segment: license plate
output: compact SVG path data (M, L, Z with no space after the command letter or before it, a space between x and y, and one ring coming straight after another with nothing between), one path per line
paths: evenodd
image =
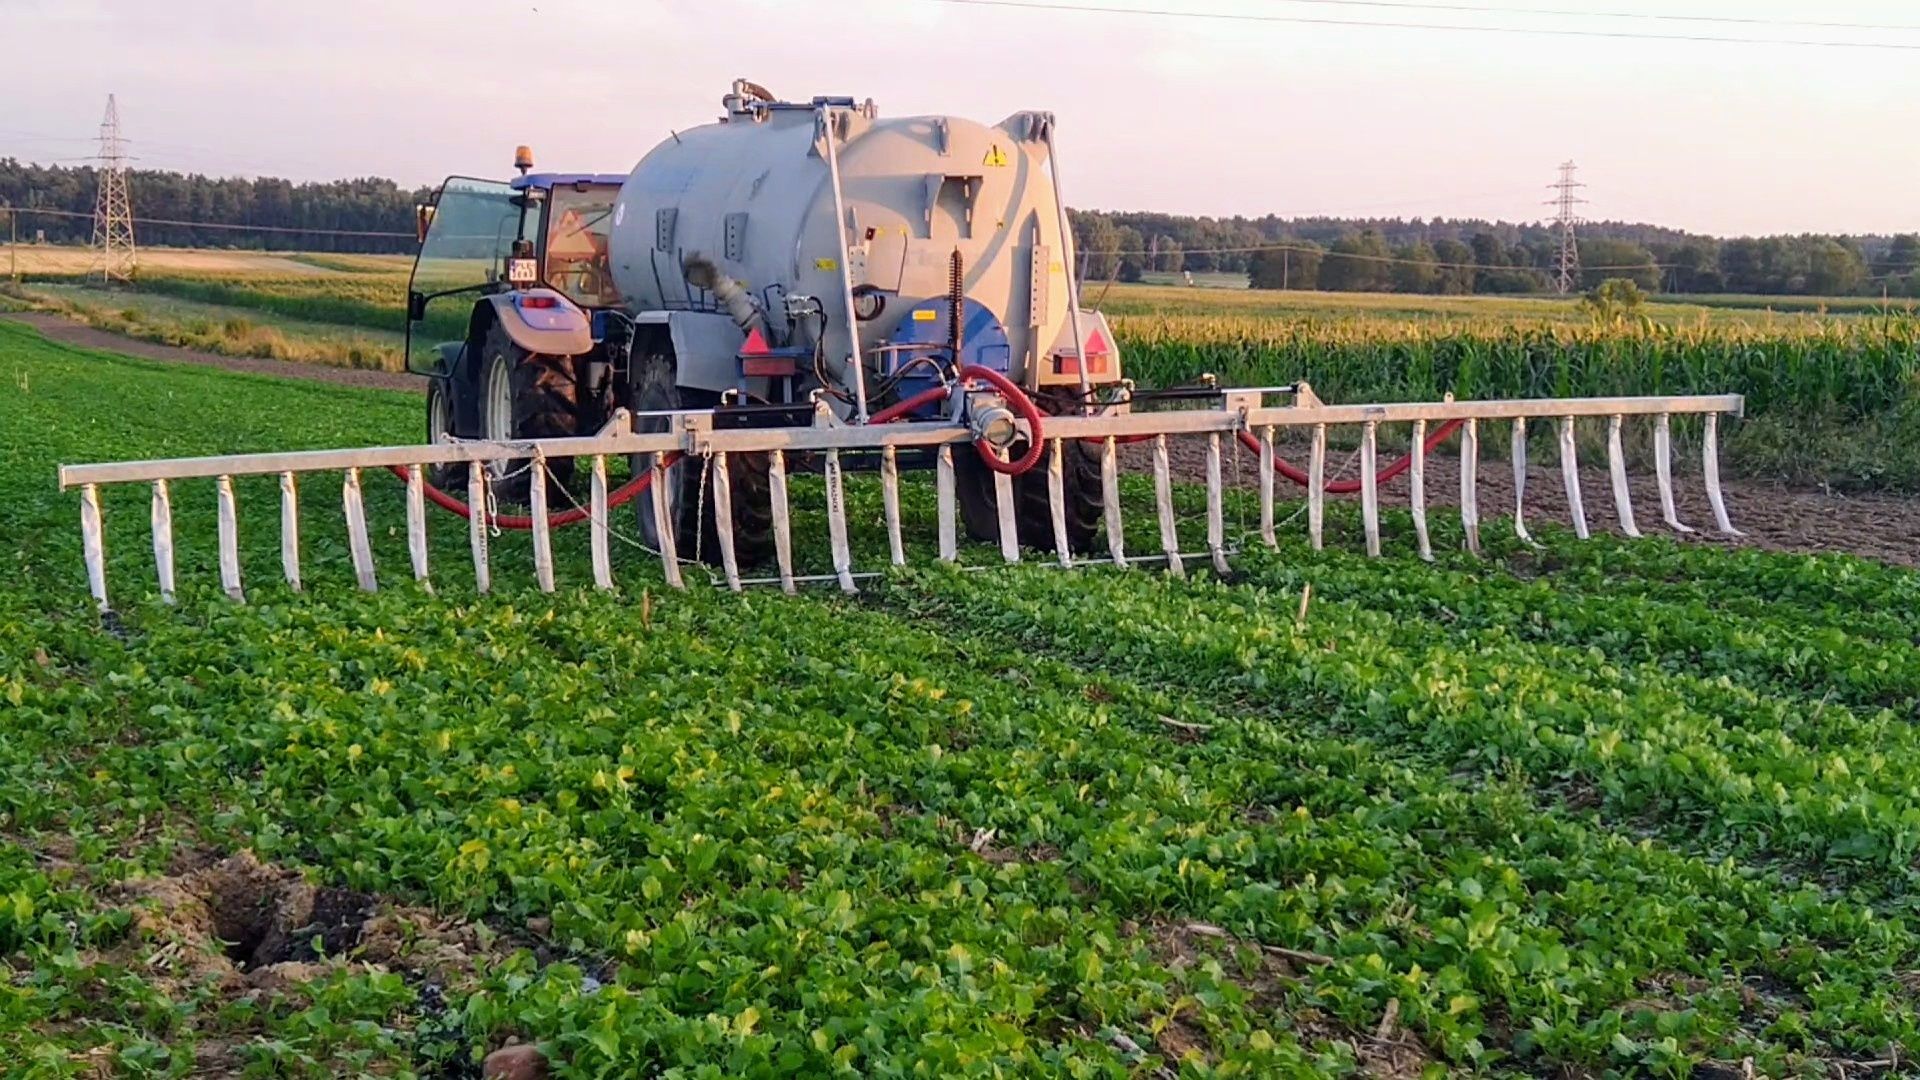
M537 281L537 268L536 261L532 259L516 258L507 260L507 278L510 283L531 283Z

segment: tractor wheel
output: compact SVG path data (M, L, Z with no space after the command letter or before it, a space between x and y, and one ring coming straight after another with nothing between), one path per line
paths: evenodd
M458 434L451 388L448 380L440 377L429 378L426 396L426 441L430 444L441 443ZM453 485L464 484L466 466L459 464L439 464L428 467L427 480L441 490L453 490Z
M772 518L768 455L764 453L733 453L728 456L734 545L737 563L744 567L767 562L773 555ZM715 566L722 562L709 470L702 461L681 458L667 468L676 552L683 559L697 558ZM627 396L628 407L635 415L635 430L644 433L671 431L671 418L637 414L670 410L713 408L719 404L719 393L677 385L674 358L667 353L635 351ZM634 501L640 533L648 545L659 547L651 493ZM631 466L636 470L650 468L652 455L637 455Z
M1104 509L1098 448L1076 440L1063 440L1062 485L1069 550L1082 555L1094 551ZM969 444L954 450L956 491L965 528L973 539L998 543L999 523L993 473ZM1013 504L1016 532L1022 544L1036 549L1053 550L1054 538L1047 476L1054 450L1051 444L1031 470L1013 478ZM1015 460L1026 452L1027 444L1023 437L1008 448L1008 457Z
M482 345L477 379L479 436L492 441L563 437L577 434L576 384L573 357L528 353L512 342L504 329L496 324L490 329ZM504 467L508 478L495 484L495 495L499 500L524 506L529 498L530 482L526 460L513 460ZM567 485L572 479L575 464L570 457L548 461L549 484Z

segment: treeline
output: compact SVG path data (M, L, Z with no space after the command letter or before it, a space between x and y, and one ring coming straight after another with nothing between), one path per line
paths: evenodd
M220 177L155 170L129 170L128 184L136 220L136 241L142 245L363 253L411 252L414 246L414 206L427 195L378 177L297 184L286 179ZM43 166L0 158L0 199L18 209L17 229L21 240L63 244L89 243L99 179L94 166ZM158 224L154 221L208 222L250 228L205 228ZM391 233L395 236L339 235L343 233Z
M1550 292L1557 280L1560 238L1553 226L1455 219L1199 218L1152 213L1074 211L1073 222L1083 275L1090 280L1138 281L1149 273L1244 273L1254 288L1454 294ZM1920 297L1920 237L1811 235L1721 239L1636 223L1594 222L1578 229L1579 288L1590 289L1611 278L1626 278L1647 291L1783 295Z

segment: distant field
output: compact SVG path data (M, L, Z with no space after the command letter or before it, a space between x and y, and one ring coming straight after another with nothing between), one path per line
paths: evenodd
M149 248L138 250L139 273L274 274L321 275L341 270L349 263L364 263L357 268L375 270L394 268L405 270L411 259L397 256L331 255L195 249ZM91 251L79 247L21 244L8 256L0 256L0 270L11 271L11 258L17 256L19 271L24 275L85 275L92 264ZM341 265L328 265L337 259Z

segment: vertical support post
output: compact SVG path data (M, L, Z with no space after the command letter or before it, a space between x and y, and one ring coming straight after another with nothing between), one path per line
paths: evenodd
M359 588L370 593L378 589L365 516L359 469L353 466L345 471L342 493L342 499L349 535L349 546Z
M1530 544L1534 542L1527 529L1524 520L1524 496L1527 476L1526 453L1527 446L1525 417L1513 420L1511 448L1511 458L1514 487L1514 527L1516 535L1521 541Z
M1459 500L1465 547L1470 554L1477 556L1481 553L1480 526L1477 504L1477 474L1479 439L1478 418L1468 418L1462 429Z
M1412 434L1410 481L1410 503L1419 556L1423 560L1431 562L1434 558L1432 550L1426 514L1425 472L1426 446L1428 423L1423 419L1415 421Z
M1179 552L1179 542L1172 498L1168 436L1159 433L1153 439L1153 474L1156 508L1161 543L1169 573L1176 577L1185 577L1184 568Z
M219 568L223 591L237 603L245 603L241 580L237 541L237 510L231 476L221 475L216 478L218 530Z
M1218 432L1208 433L1206 464L1207 498L1207 543L1215 572L1224 576L1230 572L1225 549L1221 438Z
M542 592L554 592L554 582L550 528L548 519L547 470L545 456L537 451L530 468L529 511L536 582Z
M1260 512L1260 533L1262 541L1269 549L1277 549L1277 537L1275 531L1275 512L1274 427L1268 426L1260 429L1258 464Z
M888 536L890 561L893 566L904 566L906 562L902 529L899 486L899 471L895 446L888 445L882 448L881 463L882 494L885 520Z
M1695 530L1680 521L1678 517L1672 478L1670 413L1661 413L1657 416L1655 432L1655 454L1656 474L1664 521L1670 528L1679 533L1690 533Z
M729 590L739 592L742 588L739 571L734 524L729 456L726 451L716 451L713 456L712 480L714 525L722 562L723 573Z
M490 591L489 532L490 516L484 463L476 461L469 463L467 492L469 509L469 535L477 592L483 596Z
M828 167L834 212L834 243L833 256L838 270L843 317L840 323L849 337L846 363L852 377L855 396L856 423L865 424L869 417L863 358L860 353L857 316L852 291L851 269L848 256L847 217L837 153L837 136L832 109L824 103L816 107L817 124L824 149L823 154Z
M938 558L943 562L952 563L957 561L957 543L955 479L952 444L942 444L937 451L936 488L938 543Z
M1704 417L1705 425L1703 441L1703 476L1710 504L1718 531L1724 535L1737 537L1745 535L1731 524L1720 483L1717 448L1718 414L1709 412Z
M164 478L153 481L151 513L151 527L159 588L162 602L169 605L175 603L175 571L170 493L168 481Z
M1049 116L1045 128L1045 139L1048 150L1048 165L1056 206L1056 223L1061 235L1062 266L1066 280L1069 324L1074 336L1078 375L1078 387L1083 412L1091 411L1092 393L1086 355L1086 337L1081 326L1079 285L1074 270L1075 250L1070 222L1065 203L1052 120Z
M649 486L660 557L666 584L676 589L684 587L677 555L669 467L665 461L666 454L654 454L650 465L652 478ZM784 486L780 492L784 497Z
M81 488L81 519L83 538L83 556L90 592L100 612L105 613L110 610L105 581L103 521L97 485L87 484Z
M1115 437L1109 436L1103 441L1101 453L1101 465L1103 512L1110 555L1116 567L1123 568L1127 566L1124 543L1124 534L1118 484L1117 457L1117 443Z
M1323 548L1324 532L1326 449L1327 437L1327 427L1324 423L1314 425L1310 444L1308 488L1308 526L1310 543L1313 550L1318 551Z
M1047 459L1047 479L1049 508L1058 562L1062 568L1070 568L1072 564L1071 545L1066 523L1064 481L1064 441L1058 438L1051 439Z
M1608 453L1610 477L1617 515L1623 533L1630 538L1639 538L1641 534L1636 524L1626 470L1622 436L1623 417L1617 414L1609 417L1608 440Z
M1582 540L1589 539L1590 535L1585 513L1578 471L1574 416L1565 416L1560 419L1558 439L1560 461L1569 507L1570 517L1577 537Z
M851 574L851 558L844 498L843 475L839 449L828 449L825 454L824 474L827 500L829 533L833 568L842 591L851 595L858 591Z
M410 560L415 579L431 594L432 589L429 577L426 516L424 493L424 467L416 464L407 467L407 516Z
M605 455L595 455L591 460L589 515L591 560L595 586L606 591L613 587L611 573L609 544L610 538L607 467ZM730 524L730 516L722 519Z
M298 486L295 474L289 470L280 474L279 481L281 500L281 555L284 575L291 589L296 592L302 591L298 506Z
M992 472L997 519L999 547L1004 561L1010 564L1019 562L1019 539L1017 530L1012 477L996 470ZM995 448L993 454L1003 464L1009 460L1008 455L1003 448Z
M1363 528L1368 557L1379 557L1381 553L1377 467L1377 421L1368 420L1364 423L1360 459Z

